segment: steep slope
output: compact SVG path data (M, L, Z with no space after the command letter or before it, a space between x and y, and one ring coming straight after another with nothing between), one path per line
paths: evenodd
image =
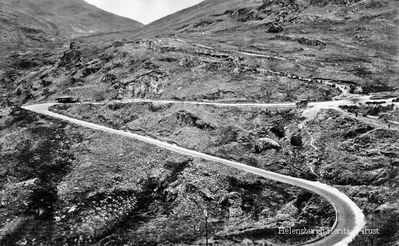
M200 22L206 18L216 19L216 22L219 22L218 18L213 18L219 14L234 9L238 8L251 7L256 7L260 1L252 0L247 1L239 0L206 0L190 8L187 8L178 12L160 19L149 24L143 31L149 33L160 33L164 32L173 33L178 33L185 29L191 26L195 28L190 31L195 31L196 27L206 26L211 24L210 22L202 23ZM166 31L163 27L167 24L168 28ZM229 21L223 20L224 25Z
M166 17L152 23L133 35L134 37L169 36L177 36L181 38L188 38L198 43L222 49L236 49L264 54L282 60L276 66L279 71L294 72L306 77L315 77L344 80L350 82L371 85L376 85L382 89L386 85L396 88L398 76L398 16L399 2L391 0L378 1L374 0L285 0L281 1L271 0L206 0L199 4ZM101 38L112 40L120 38L133 38L132 33L119 33L112 36L105 36Z
M135 30L144 26L139 22L118 16L112 14L99 9L94 6L89 4L82 0L2 0L0 3L0 41L2 44L0 50L0 54L6 54L8 51L16 49L20 50L27 47L34 47L47 45L51 42L55 42L80 36L96 33L126 30Z
M247 1L237 0L231 1L219 0L208 0L196 6L155 22L142 30L151 33L157 33L162 32L162 27L169 26L168 30L163 32L168 35L187 36L198 40L202 43L227 48L250 50L269 55L276 55L288 59L284 66L291 71L295 70L303 76L311 75L315 77L339 79L357 83L386 84L397 87L398 71L398 15L399 3L395 1L351 0L327 0L323 1L303 0L287 0L281 1L267 0L261 1L257 0Z

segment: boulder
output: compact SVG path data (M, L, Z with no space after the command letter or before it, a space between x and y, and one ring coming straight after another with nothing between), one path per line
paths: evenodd
M266 150L270 149L274 149L278 150L281 149L281 145L277 142L275 140L268 138L261 138L257 140L255 146L255 152L259 153Z

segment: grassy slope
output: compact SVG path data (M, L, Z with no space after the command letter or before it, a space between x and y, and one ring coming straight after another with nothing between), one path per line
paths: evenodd
M140 28L144 25L136 21L126 18L114 15L99 9L81 0L63 1L65 0L33 0L29 1L9 0L5 0L0 3L0 21L1 25L0 36L1 47L0 51L2 55L7 54L11 49L20 51L28 48L34 48L51 45L52 42L57 41L63 42L77 36L87 35L95 33L125 30L135 30Z
M328 78L345 80L362 84L375 83L388 84L396 89L398 76L398 2L391 0L378 1L374 0L348 1L264 1L270 3L262 7L262 1L253 1L236 0L232 1L218 0L208 0L190 8L183 10L152 23L137 32L131 33L118 33L95 38L99 40L111 40L124 38L160 36L170 36L185 37L202 44L232 49L250 50L256 52L286 58L286 61L276 62L276 67L279 71L292 72L305 76ZM271 23L280 25L284 30L280 33L267 33ZM321 41L322 45L308 45L313 41ZM298 42L302 38L307 40Z

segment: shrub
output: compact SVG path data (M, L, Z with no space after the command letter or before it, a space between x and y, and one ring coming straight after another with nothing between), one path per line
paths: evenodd
M108 104L107 107L112 110L115 111L121 109L125 107L125 105L121 103L110 103L112 104Z
M279 33L283 31L283 29L280 25L276 24L272 24L267 30L268 33Z
M284 126L280 125L275 125L269 130L273 133L278 137L281 138L285 137L285 131Z
M368 94L372 93L381 92L391 91L394 89L390 87L389 86L384 84L380 84L376 83L377 84L369 84L362 86L362 93L364 94Z
M297 135L292 136L290 141L291 145L298 147L304 146L303 145L301 134L300 136L299 134Z

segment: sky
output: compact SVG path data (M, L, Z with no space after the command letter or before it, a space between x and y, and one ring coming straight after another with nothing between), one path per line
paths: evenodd
M98 7L104 10L115 14L133 19L138 21L144 24L147 24L160 18L183 9L197 4L203 0L85 0L85 1Z

